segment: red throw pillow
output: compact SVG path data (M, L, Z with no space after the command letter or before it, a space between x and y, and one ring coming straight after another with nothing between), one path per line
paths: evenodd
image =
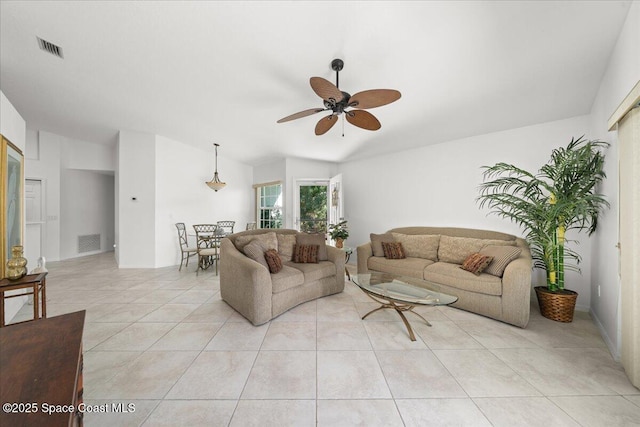
M384 257L388 259L402 259L406 258L406 256L402 244L399 242L386 242L381 242L383 250Z
M278 253L275 249L271 249L264 252L264 257L268 265L270 273L275 274L282 270L283 266L281 259Z
M318 263L318 257L319 245L305 245L295 244L292 259L294 263Z
M478 253L473 253L467 257L460 268L470 272L476 275L480 275L480 273L486 269L493 259L493 257L485 255Z

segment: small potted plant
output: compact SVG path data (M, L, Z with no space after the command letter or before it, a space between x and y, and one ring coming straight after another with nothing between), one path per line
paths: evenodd
M330 224L329 229L329 234L331 239L335 241L335 246L342 249L344 240L346 240L349 236L349 232L347 226L347 220L343 220L336 224Z
M526 239L530 246L535 267L547 270L547 286L535 286L542 316L561 322L572 322L577 292L565 288L565 269L579 271L580 256L564 243L575 243L565 239L565 232L569 230L586 231L590 235L596 230L599 214L610 205L598 190L600 184L606 177L604 170L604 155L600 150L610 145L602 141L588 141L581 137L570 142L567 147L553 150L550 161L541 167L538 173L531 173L510 164L499 163L491 167L485 167L484 178L494 179L481 184L479 197L480 207L487 206L492 213L512 221L524 229ZM565 257L574 262L566 264Z

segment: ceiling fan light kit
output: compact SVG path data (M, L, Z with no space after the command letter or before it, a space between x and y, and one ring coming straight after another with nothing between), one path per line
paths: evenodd
M207 182L205 182L208 186L216 192L222 189L226 186L226 183L221 181L219 178L217 167L217 149L219 145L220 144L214 143L215 149L215 170L214 175L211 181Z
M353 125L364 129L374 131L380 129L381 125L377 118L363 109L373 108L392 103L399 99L401 95L399 91L390 89L376 89L359 92L352 96L348 93L339 89L339 72L344 68L344 62L340 59L334 59L331 63L331 67L336 73L336 84L334 85L326 79L319 77L310 77L310 84L314 92L323 99L324 108L314 108L301 111L285 117L276 122L282 123L326 111L331 111L330 115L319 120L315 128L315 135L323 135L337 123L337 117L343 114L347 121Z

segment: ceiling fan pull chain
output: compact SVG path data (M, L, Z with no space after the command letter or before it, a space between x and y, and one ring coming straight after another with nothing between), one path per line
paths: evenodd
M342 137L344 137L344 124L345 120L344 115L342 115Z

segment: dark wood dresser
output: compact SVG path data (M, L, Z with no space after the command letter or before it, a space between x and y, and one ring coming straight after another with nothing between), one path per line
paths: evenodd
M83 382L82 377L82 339L86 310L9 326L0 329L0 402L3 406L0 416L0 426L82 426L82 414L76 410L82 401Z

